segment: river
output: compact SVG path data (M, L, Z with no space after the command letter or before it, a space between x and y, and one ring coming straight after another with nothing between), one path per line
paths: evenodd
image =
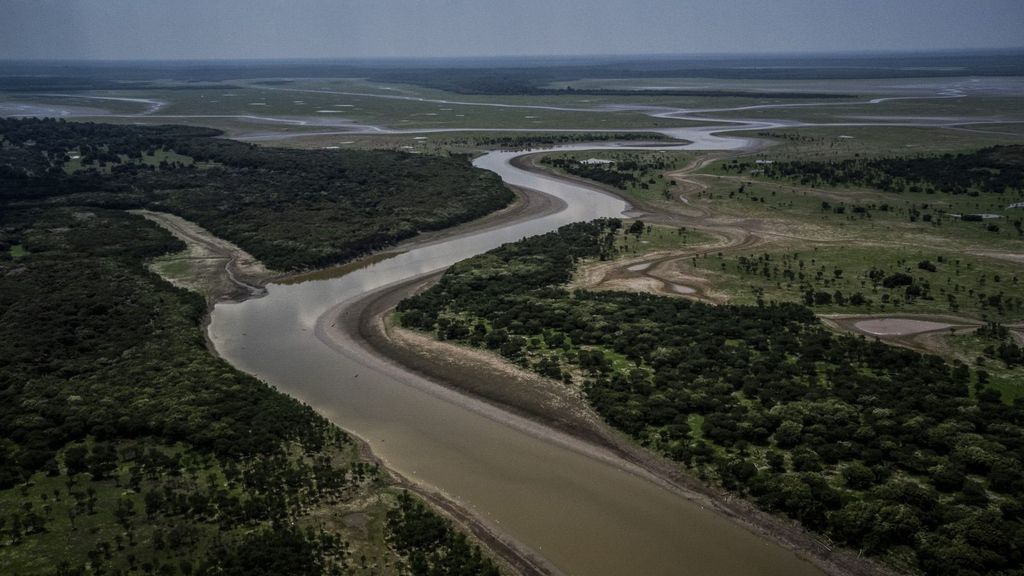
M216 305L208 332L218 352L236 367L253 374L310 405L343 428L363 438L387 466L411 480L442 493L479 517L486 525L543 558L561 572L576 575L774 575L799 576L822 573L819 569L778 545L768 541L664 487L608 453L429 382L363 350L356 342L340 334L332 348L316 332L331 329L337 314L346 314L346 305L377 289L434 271L507 242L553 230L566 223L620 215L629 207L621 199L572 183L523 171L509 164L511 159L524 153L493 152L477 158L475 165L498 173L507 183L541 191L562 199L568 206L555 214L429 244L334 279L269 285L265 297ZM691 140L690 148L734 149L750 144L745 139L714 136L706 129L681 129L677 136Z

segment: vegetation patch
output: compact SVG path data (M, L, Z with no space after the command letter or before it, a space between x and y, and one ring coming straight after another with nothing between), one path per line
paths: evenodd
M752 162L737 160L725 165L725 169L742 173L757 169L765 178L790 180L815 187L851 184L897 193L905 192L930 194L943 193L958 195L1000 194L1012 200L1020 200L1024 190L1024 146L1012 145L987 148L975 152L934 156L855 158L831 162L804 161L770 162Z
M637 196L665 199L670 199L679 192L675 181L665 177L664 172L681 169L691 156L683 153L649 152L632 152L595 150L583 153L562 153L547 155L541 159L541 163L552 168L556 171L592 180Z
M952 334L943 338L943 345L949 348L953 355L966 363L976 364L979 381L986 382L988 386L1000 390L1005 398L1014 399L1024 397L1024 349L1020 345L1020 336L999 322L992 322L978 330Z

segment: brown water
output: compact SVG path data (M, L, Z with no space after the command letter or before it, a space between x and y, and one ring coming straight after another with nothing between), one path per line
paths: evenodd
M340 278L269 286L267 296L240 303L217 304L208 331L218 351L234 365L261 378L310 405L341 426L366 440L388 466L409 478L446 494L494 527L569 575L810 575L822 572L790 552L758 537L660 485L609 454L433 384L369 354L342 335L333 348L320 339L349 302L374 289L430 272L510 241L551 230L565 223L621 214L628 207L621 200L572 184L518 170L507 163L515 153L491 153L476 160L479 166L496 171L510 183L548 192L566 201L569 207L557 214L422 247L354 271Z

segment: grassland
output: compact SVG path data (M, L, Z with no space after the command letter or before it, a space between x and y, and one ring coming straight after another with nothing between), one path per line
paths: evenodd
M675 228L667 226L646 224L642 233L636 234L631 233L624 229L618 231L615 235L615 246L617 253L626 256L654 252L670 251L710 245L716 241L716 237L699 230L682 227Z
M68 158L61 167L66 174L72 174L85 169L94 169L101 174L110 174L112 169L126 165L145 166L155 168L168 165L172 165L202 169L218 166L218 162L198 162L192 157L177 153L172 150L160 149L150 152L144 153L134 158L124 154L117 155L117 161L94 162L87 166L83 165L81 153L77 150L73 150L68 153Z
M897 123L915 121L939 124L955 124L966 123L972 120L1001 121L1024 121L1024 97L987 95L951 98L941 97L926 97L922 99L896 99L875 103L839 103L800 107L769 108L714 112L715 116L726 118L744 118L777 119L814 123L855 124L879 120Z
M158 118L200 116L210 123L218 116L250 116L239 120L240 125L260 125L259 118L282 118L277 124L287 125L289 121L301 118L308 126L321 128L354 123L409 130L476 128L501 129L642 129L687 126L700 124L686 121L654 118L638 112L598 110L595 103L563 100L555 105L566 109L548 109L537 103L525 104L534 107L500 106L493 103L451 94L440 95L446 102L424 101L418 94L405 99L373 95L359 86L330 90L334 92L358 91L368 95L329 93L317 87L281 89L254 85L224 90L146 90L144 97L167 103L153 119L139 117L134 120L154 121ZM146 106L129 102L80 98L32 97L23 100L91 107L110 108L117 114L140 114ZM139 97L138 92L121 92L85 93L81 96L98 96L122 98ZM460 102L479 102L479 104L464 104ZM390 93L384 96L404 96ZM263 122L271 126L276 122Z
M772 145L752 157L764 159L789 160L838 160L861 156L903 156L919 154L935 154L965 152L993 145L1024 142L1024 134L1016 135L1003 133L1001 129L1014 125L997 126L980 125L971 130L934 127L872 126L808 127L796 129L779 128L763 131L741 131L732 134L764 138Z
M415 132L402 134L357 134L349 133L312 135L296 138L272 141L273 146L286 148L339 150L354 149L379 150L392 150L412 153L445 156L464 154L477 155L494 149L517 150L568 145L584 142L611 141L680 144L676 141L654 132L605 132L541 131L536 132L506 131L489 131L458 131L424 134Z
M764 252L732 255L716 254L681 263L681 268L692 274L708 278L718 291L728 294L731 302L752 304L758 301L785 301L810 303L819 313L881 313L960 314L979 319L1012 322L1024 319L1024 286L1020 285L1020 265L993 259L960 255L954 257L919 248L860 245L850 246L792 246L792 252L770 245ZM917 296L909 296L905 286L886 288L881 282L897 273L908 274L924 292ZM922 270L919 265L925 262L933 263L935 271ZM861 295L858 305L849 301L853 295ZM1000 294L998 303L989 299ZM871 277L873 270L877 273L877 280Z

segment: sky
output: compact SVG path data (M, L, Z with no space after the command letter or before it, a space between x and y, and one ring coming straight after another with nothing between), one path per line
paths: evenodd
M1023 47L1024 43L1024 0L0 0L0 59L172 59L457 57L461 56L693 54L896 51Z

